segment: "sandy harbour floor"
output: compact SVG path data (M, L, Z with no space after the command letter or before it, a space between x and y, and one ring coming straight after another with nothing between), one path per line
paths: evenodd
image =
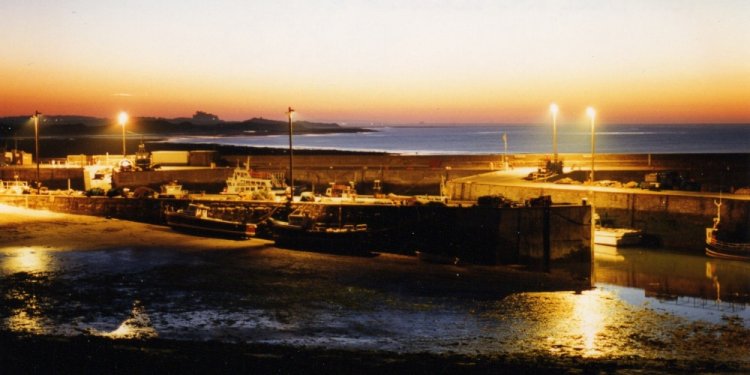
M193 236L173 231L167 227L111 219L34 211L0 205L0 353L0 372L123 372L372 373L387 371L421 373L591 373L750 372L750 331L729 314L719 324L688 320L625 302L612 292L598 288L577 292L551 275L528 272L508 267L420 263L415 257L387 254L359 257L274 248L273 242L257 239L242 241Z

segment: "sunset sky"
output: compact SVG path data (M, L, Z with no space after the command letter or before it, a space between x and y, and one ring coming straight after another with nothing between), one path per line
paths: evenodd
M0 4L0 115L26 115L38 110L46 114L79 114L113 118L122 109L134 116L178 117L192 115L197 109L213 113L226 120L240 120L258 116L283 119L286 107L293 106L305 120L357 123L540 123L548 120L551 101L560 105L560 121L578 121L589 105L597 108L599 121L607 123L750 123L750 1L657 0L585 1L497 1L425 0L211 1L3 0Z

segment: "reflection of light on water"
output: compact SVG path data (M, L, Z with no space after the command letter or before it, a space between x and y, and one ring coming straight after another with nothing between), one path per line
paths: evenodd
M104 336L121 339L140 339L153 338L159 336L151 324L150 319L143 306L139 301L135 301L130 315L118 328L113 331L101 334Z
M37 334L45 333L42 323L41 318L37 316L29 315L26 310L18 309L12 315L7 318L5 326L10 330L16 332L25 332Z
M0 265L0 270L9 273L27 272L30 273L44 272L49 271L49 266L51 258L47 250L40 247L23 247L21 248L8 248L4 249L4 261Z
M43 322L43 318L39 315L34 313L40 311L38 300L34 295L24 295L24 299L25 307L12 310L11 315L6 318L4 326L10 331L19 332L25 332L38 334L45 333Z
M604 245L594 244L594 255L595 259L613 262L622 262L626 260L623 255L618 252L618 248L614 246L610 246Z
M601 353L597 345L597 336L603 328L604 316L603 314L601 292L598 290L584 292L580 295L574 296L573 314L572 319L574 323L573 330L577 330L582 340L584 355L589 356L594 356Z
M570 354L591 357L618 354L620 342L612 339L617 336L608 325L619 318L611 315L618 312L608 305L614 303L611 293L595 289L578 294L566 293L535 293L532 304L543 303L538 309L538 313L545 317L538 326L539 332L546 339L531 345L540 345L554 354Z

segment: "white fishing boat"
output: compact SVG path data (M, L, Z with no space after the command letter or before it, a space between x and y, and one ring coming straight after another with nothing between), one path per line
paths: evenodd
M160 190L159 197L170 198L183 198L188 195L188 191L183 189L183 186L176 181L172 181L168 183L160 186Z
M230 195L237 195L247 199L270 200L276 200L276 197L284 195L284 190L282 186L273 175L269 173L255 172L249 169L238 168L234 169L233 174L226 181L226 187L221 194Z
M27 194L31 192L31 187L27 181L13 180L15 181L6 181L4 182L0 180L0 193L5 194L15 194L13 195Z
M594 214L595 227L594 236L594 243L600 245L604 245L617 247L636 246L643 242L643 232L639 229L616 227L611 226L613 221L605 219L603 221L598 214Z

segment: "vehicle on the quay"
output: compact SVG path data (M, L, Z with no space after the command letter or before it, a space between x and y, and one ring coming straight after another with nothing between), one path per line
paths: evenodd
M359 222L352 222L344 212L344 204L309 203L299 205L288 214L285 220L279 218L269 217L268 220L274 241L279 247L284 247L357 254L369 253L372 249L371 232L366 223Z
M196 203L190 203L186 209L172 210L165 210L165 218L168 226L174 229L190 233L242 239L247 239L255 236L258 224L267 218L274 210L269 207L257 207L253 208L241 206L235 207L212 207L208 205Z

